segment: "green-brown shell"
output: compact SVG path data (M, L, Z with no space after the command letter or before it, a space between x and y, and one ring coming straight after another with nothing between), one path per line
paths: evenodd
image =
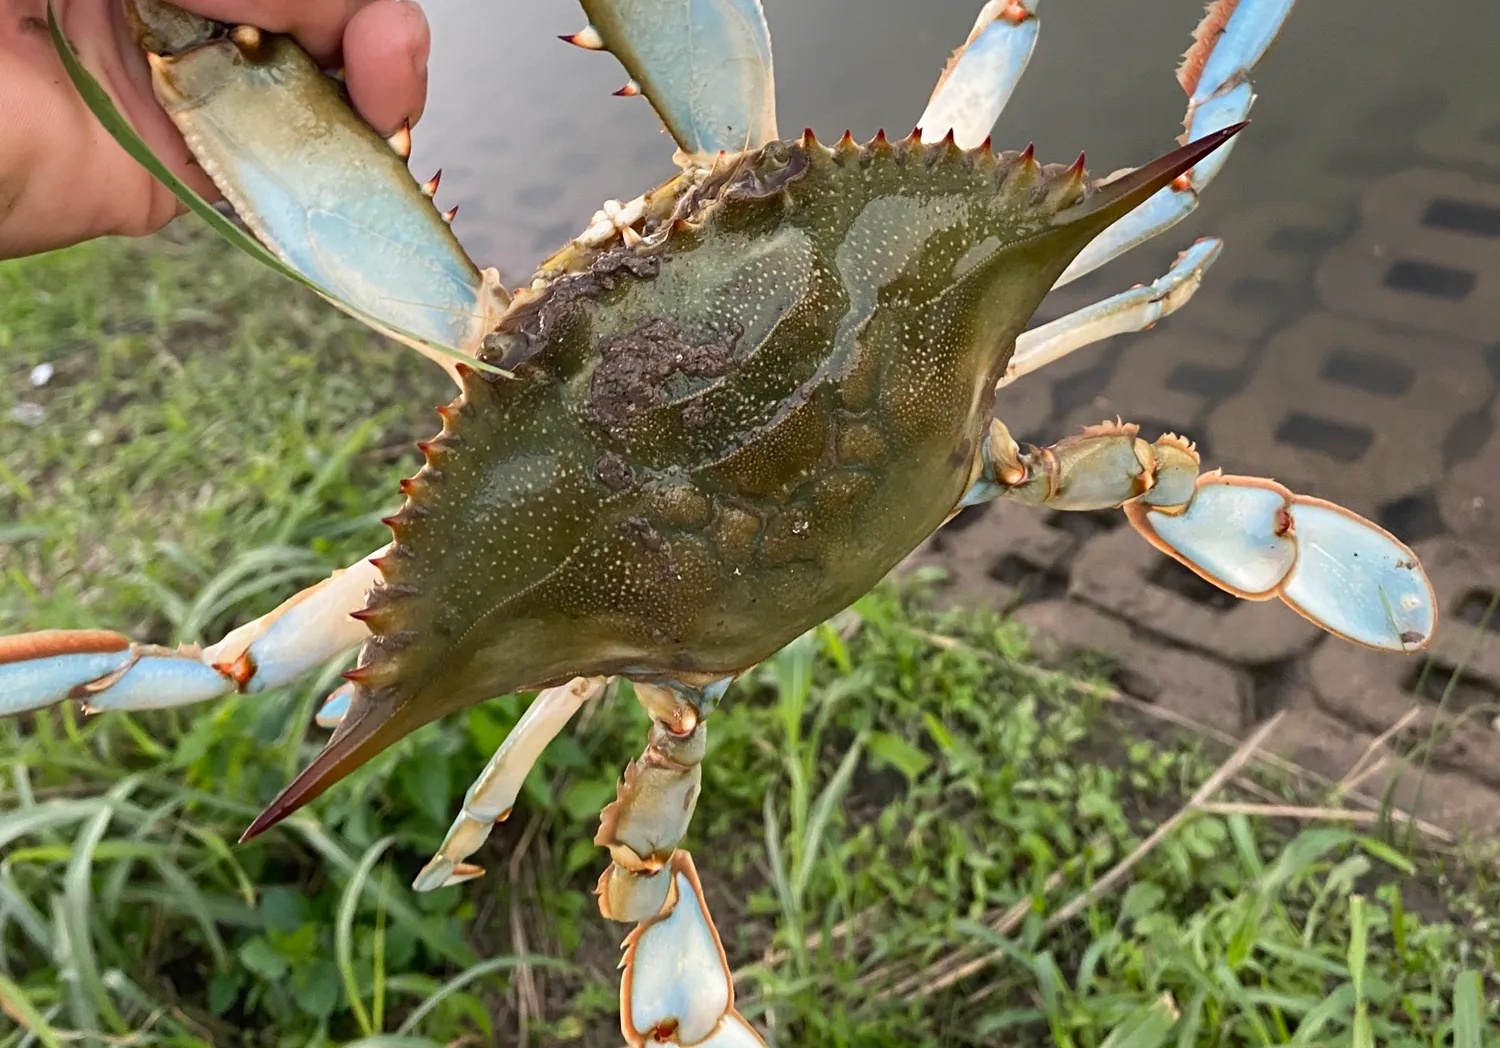
M609 250L510 311L486 344L485 358L514 372L513 380L470 370L422 471L404 485L408 503L390 522L396 541L381 563L385 581L362 616L374 634L355 677L361 695L328 749L283 797L293 807L394 739L447 712L495 695L584 675L727 675L753 665L867 591L946 519L965 490L990 416L994 387L1019 333L1063 269L1087 242L1196 159L1185 149L1102 188L1086 186L1080 168L1040 168L1029 156L906 142L824 147L808 137L769 145L677 195L675 217L657 220L639 245Z

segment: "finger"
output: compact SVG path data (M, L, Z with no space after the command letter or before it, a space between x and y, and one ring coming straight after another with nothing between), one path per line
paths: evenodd
M330 65L338 62L346 26L353 12L364 6L369 0L174 0L183 8L205 17L234 24L248 24L273 32L291 34L318 62Z
M74 5L70 8L93 9L92 17L104 17L108 22L93 31L81 32L77 38L84 41L100 41L97 53L87 44L83 44L85 65L102 75L102 81L125 117L141 136L153 153L196 192L211 202L220 200L220 193L193 157L171 120L155 100L150 71L140 48L136 45L121 4L107 5L107 14L101 16L93 5ZM174 197L152 177L150 181L158 199L170 201L171 213L157 221L162 207L159 202L150 217L142 220L144 233L181 211ZM105 37L113 39L114 47L103 47Z
M354 106L374 128L387 136L399 129L404 122L416 123L424 110L427 86L427 65L430 47L430 30L421 6L410 0L376 0L356 12L346 28L344 40L344 79Z

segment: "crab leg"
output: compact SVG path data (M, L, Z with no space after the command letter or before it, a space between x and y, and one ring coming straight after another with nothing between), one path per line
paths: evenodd
M1185 143L1246 119L1255 97L1249 75L1274 43L1296 0L1212 0L1178 71L1178 81L1189 98L1181 141ZM1061 287L1176 225L1198 206L1199 196L1225 164L1233 144L1208 157L1102 234L1077 256L1055 285Z
M631 80L617 94L625 96L644 94L680 148L679 162L704 162L722 152L735 153L752 150L777 138L774 79L770 36L760 0L580 0L590 23L582 30L562 39L588 50L609 50L624 66Z
M366 593L379 577L378 570L369 560L363 560L287 600L274 611L239 628L211 647L184 646L174 649L133 643L116 632L97 630L52 630L0 638L0 716L39 709L72 698L81 700L89 712L165 708L196 703L234 692L257 692L280 686L368 638L368 630L354 615L363 607Z
M938 143L951 131L959 148L969 149L984 143L1013 93L1031 57L1038 38L1039 26L1036 10L1040 0L990 0L983 7L967 40L954 54L938 82L918 124L923 142Z
M647 1044L712 1045L724 1048L764 1044L735 1009L731 975L690 857L678 847L690 822L701 785L701 764L706 748L706 718L733 677L697 684L635 682L636 696L653 718L648 744L640 758L627 767L615 801L604 809L595 843L609 849L612 861L597 884L600 912L608 919L639 924L625 941L621 990L621 1030L632 1048Z
M1279 598L1318 626L1357 644L1406 653L1424 648L1431 638L1436 614L1434 590L1412 552L1384 529L1335 504L1295 493L1269 479L1199 473L1199 456L1190 442L1168 433L1151 445L1138 437L1136 425L1105 421L1046 448L1017 445L1002 422L994 419L982 449L977 478L965 502L1000 496L1060 511L1122 507L1133 526L1151 543L1218 587L1247 600Z
M494 825L508 818L524 779L544 750L582 705L603 693L609 677L578 677L566 684L540 692L465 795L463 805L434 858L418 873L412 888L420 892L457 884L483 875L483 868L463 862L483 844Z
M1205 274L1219 256L1223 245L1217 238L1203 238L1177 257L1172 269L1149 285L1141 285L1027 331L1017 338L1014 352L996 388L1001 388L1032 372L1048 365L1076 350L1117 335L1145 330L1183 306L1197 291Z
M218 24L186 14L156 0L127 0L127 11L149 59L154 92L201 165L255 236L276 256L325 291L329 301L438 361L452 372L454 360L433 345L472 356L504 308L506 296L495 270L479 271L448 227L453 213L441 214L431 201L438 179L419 185L406 166L412 139L405 128L386 141L355 114L337 85L293 40L240 25L223 34Z

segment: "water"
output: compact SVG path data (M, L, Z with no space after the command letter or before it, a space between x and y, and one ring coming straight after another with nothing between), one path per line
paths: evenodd
M456 228L476 258L522 275L582 225L604 198L629 198L671 173L671 145L644 100L610 97L626 78L611 56L580 51L555 39L582 26L581 10L567 0L427 0L434 36L430 106L418 133L414 171L444 168L443 205L462 204ZM1389 144L1458 95L1500 97L1493 51L1500 36L1500 7L1461 0L1432 0L1417 7L1404 0L1310 0L1295 11L1289 28L1256 77L1261 98L1234 162L1214 185L1208 221L1257 201L1317 197L1339 204L1298 156L1298 146L1318 139L1323 154L1390 163ZM1112 3L1056 1L1044 6L1041 45L1012 104L996 129L996 144L1014 148L1035 140L1041 159L1067 161L1085 148L1098 173L1141 162L1173 144L1184 104L1172 73L1203 7L1200 0L1138 0ZM779 121L784 135L810 125L822 137L910 130L952 48L964 39L980 4L974 0L767 0L777 71Z

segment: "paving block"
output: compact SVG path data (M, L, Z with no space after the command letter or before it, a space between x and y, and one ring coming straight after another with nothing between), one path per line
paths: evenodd
M1057 367L1065 367L1070 362L1067 357L1057 365L1027 377L998 391L993 414L1002 420L1018 440L1027 441L1051 431L1054 417L1052 392L1050 378Z
M1482 181L1460 173L1417 169L1390 176L1371 187L1363 196L1360 223L1353 237L1325 257L1317 272L1317 289L1322 302L1335 311L1483 343L1500 339L1500 184Z
M1117 339L1108 351L1119 357L1102 390L1087 404L1066 412L1047 438L1049 443L1077 431L1080 427L1118 416L1140 425L1142 436L1149 440L1169 431L1200 439L1199 424L1211 407L1242 389L1253 371L1252 346L1181 324L1177 316L1150 331Z
M1456 533L1466 538L1496 546L1500 544L1500 428L1492 421L1489 436L1473 456L1450 469L1437 490L1438 502L1443 522Z
M1400 761L1391 761L1361 781L1358 788L1367 798L1390 796L1395 806L1459 834L1466 832L1488 837L1500 830L1500 792L1465 774L1429 768L1424 780L1418 770ZM1336 782L1355 767L1370 749L1377 736L1305 703L1292 707L1278 729L1267 742L1269 751Z
M1135 697L1156 704L1223 731L1239 735L1247 722L1253 686L1247 673L1207 657L1157 642L1125 623L1078 601L1050 600L1021 607L1013 617L1037 633L1043 654L1051 646L1064 661L1089 653L1104 655L1113 666L1112 678L1117 687Z
M1322 631L1278 601L1256 602L1238 599L1217 589L1153 547L1131 528L1122 528L1090 539L1078 554L1070 573L1070 594L1111 615L1129 621L1136 629L1235 664L1261 666L1293 659L1311 649L1323 636Z
M1487 404L1495 385L1478 346L1445 338L1398 334L1363 322L1320 312L1304 319L1271 339L1245 391L1222 404L1211 416L1208 427L1215 465L1231 472L1272 477L1300 492L1327 498L1367 515L1433 485L1442 473L1445 426L1433 424L1435 405L1450 419Z
M1458 108L1451 107L1438 118L1427 122L1417 136L1418 148L1430 157L1446 165L1490 168L1500 176L1500 113L1489 103Z
M1079 534L1051 524L1055 515L1026 506L1001 501L971 508L933 536L902 563L902 571L926 566L939 566L949 574L939 591L939 600L948 605L985 606L1008 610L1024 599L1034 599L1065 588L1066 563L1082 542Z
M1239 344L1255 343L1275 327L1308 308L1313 298L1310 289L1320 258L1345 237L1345 223L1333 208L1302 202L1269 202L1216 217L1205 233L1223 238L1225 248L1193 299L1170 322L1194 332L1206 333Z
M1500 735L1495 719L1500 701L1500 617L1482 634L1474 625L1500 583L1500 559L1478 546L1448 536L1417 545L1416 551L1432 581L1439 600L1439 626L1429 652L1431 665L1425 669L1423 657L1381 653L1345 643L1322 644L1309 662L1309 677L1320 707L1364 731L1384 732L1416 706L1422 711L1404 736L1409 742L1426 741L1443 695L1457 667L1464 667L1450 694L1444 717L1443 739L1433 750L1436 763L1500 789Z

